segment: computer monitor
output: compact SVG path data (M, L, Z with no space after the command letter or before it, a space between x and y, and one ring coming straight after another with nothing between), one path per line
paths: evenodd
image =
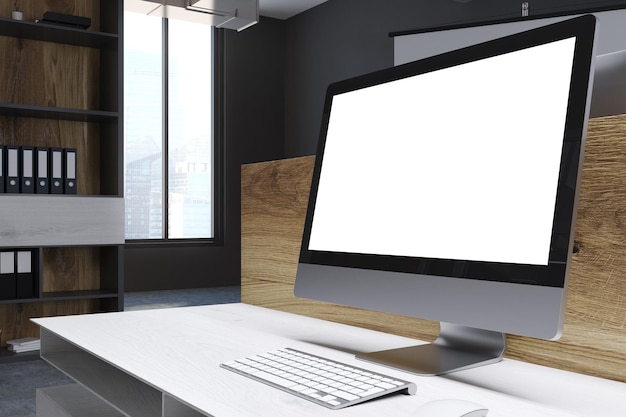
M572 251L576 201L586 132L593 72L596 18L584 16L335 83L328 87L294 292L296 296L441 322L440 336L431 344L358 354L359 358L426 375L435 375L501 360L505 349L505 332L550 340L558 338L562 330L568 276Z

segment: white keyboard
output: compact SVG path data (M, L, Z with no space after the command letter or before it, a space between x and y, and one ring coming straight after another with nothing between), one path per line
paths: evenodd
M279 350L244 358L221 364L221 367L264 383L332 409L337 409L352 405L397 392L402 392L413 395L417 391L414 383L387 376L306 353L289 348Z

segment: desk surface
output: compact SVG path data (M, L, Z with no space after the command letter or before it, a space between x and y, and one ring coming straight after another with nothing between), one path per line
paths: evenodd
M626 403L626 384L567 372L506 359L497 364L459 372L442 377L421 377L353 359L355 353L406 346L417 343L411 339L243 304L220 305L33 319L42 328L163 393L205 414L220 417L356 416L360 417L390 415L395 417L410 416L412 411L427 401L443 398L468 399L490 408L489 417L535 416L564 417L623 417ZM320 406L220 368L219 363L283 347L291 347L412 381L417 384L417 395L397 395L335 411Z

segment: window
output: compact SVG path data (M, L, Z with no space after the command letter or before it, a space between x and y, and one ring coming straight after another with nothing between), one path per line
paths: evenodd
M216 154L214 150L213 119L213 30L211 26L125 12L125 46L124 81L126 238L130 240L182 240L215 238L215 202Z

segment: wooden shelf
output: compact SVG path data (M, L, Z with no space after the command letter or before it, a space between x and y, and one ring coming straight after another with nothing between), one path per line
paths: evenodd
M116 48L118 37L119 35L56 25L0 18L0 36L6 36L71 45L95 48L102 48L107 47Z

